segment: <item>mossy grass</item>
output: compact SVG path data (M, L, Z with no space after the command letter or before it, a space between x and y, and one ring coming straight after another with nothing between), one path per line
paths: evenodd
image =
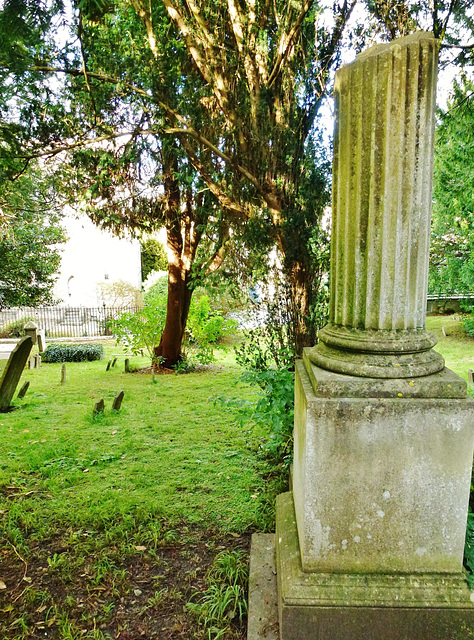
M434 349L443 355L447 367L466 380L468 380L468 369L474 369L474 338L467 335L463 324L462 319L459 315L453 315L449 316L428 316L426 320L426 325L427 329L435 334L438 339L438 343Z
M122 598L131 598L129 619L140 604L142 629L157 622L157 610L184 611L184 605L204 580L217 554L224 550L247 554L250 531L273 529L274 494L283 489L278 471L259 455L259 444L265 435L256 423L243 424L238 408L218 409L212 398L222 395L252 401L256 390L239 382L240 372L229 349L218 350L217 363L187 375L124 373L124 355L119 356L116 366L106 371L106 363L121 350L106 340L104 360L67 364L67 383L61 384L61 364L56 363L25 371L22 379L30 381L30 389L23 400L14 399L15 411L0 414L0 531L3 555L11 568L0 574L12 603L6 638L28 638L42 597L54 613L52 627L63 633L94 634L98 621L115 637L121 623L113 612ZM106 591L110 617L89 606L82 622L65 600L99 589ZM183 561L174 573L178 576L184 564L188 566L181 587L148 575L166 573L159 568L172 547ZM241 619L221 623L222 637L240 637L243 628ZM112 400L120 389L126 393L120 412L111 411ZM195 636L203 621L188 613L190 638ZM94 416L92 408L99 398L105 399L105 413ZM131 357L131 365L137 369L149 365L147 358ZM146 573L149 584L135 586L134 575ZM22 582L23 567L28 567L25 577L32 576L32 582Z

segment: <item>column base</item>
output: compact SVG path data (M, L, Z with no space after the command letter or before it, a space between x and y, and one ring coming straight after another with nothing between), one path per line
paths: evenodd
M474 640L474 603L463 574L362 574L303 572L301 562L292 493L288 492L277 497L276 545L280 633L280 640Z
M358 329L330 324L319 331L320 343L311 349L310 358L313 363L325 369L339 373L356 376L394 379L427 376L437 373L444 368L444 358L432 349L437 341L434 335L424 329L412 330L376 330Z

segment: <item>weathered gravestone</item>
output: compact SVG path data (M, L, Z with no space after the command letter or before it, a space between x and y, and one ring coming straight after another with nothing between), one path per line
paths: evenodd
M62 386L63 385L65 384L67 379L66 368L66 364L64 363L62 364L61 373L61 378L60 382Z
M335 84L336 123L334 144L333 215L331 246L330 323L319 333L320 344L306 351L296 370L293 489L277 499L276 546L281 640L465 640L474 637L474 607L462 568L474 442L474 403L466 394L466 382L444 367L443 358L432 349L436 340L425 328L432 180L434 115L438 43L431 34L420 32L385 45L374 46L337 72Z
M22 386L19 391L16 397L22 399L26 394L30 385L30 381L26 381Z
M121 407L124 396L124 392L122 389L115 397L113 401L112 408L112 410L119 411Z
M100 400L96 402L94 406L93 413L94 416L103 413L105 408L105 404L103 399L100 399Z
M30 352L33 346L33 342L30 336L24 336L18 343L10 355L0 381L0 412L8 411L9 407L17 386L29 357Z

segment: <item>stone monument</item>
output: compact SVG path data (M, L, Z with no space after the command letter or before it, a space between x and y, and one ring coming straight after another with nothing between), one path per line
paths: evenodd
M292 491L278 497L276 545L281 640L466 640L474 637L474 605L464 577L462 565L474 443L474 402L466 396L466 382L444 367L443 358L432 349L436 341L425 329L425 320L432 183L434 119L438 42L429 33L419 32L388 44L375 46L337 72L335 84L336 117L334 157L330 322L319 334L320 344L306 351L296 370L295 440Z
M11 353L0 380L0 412L5 412L10 410L10 404L24 369L29 357L30 352L33 346L33 339L29 336L23 336L19 341Z

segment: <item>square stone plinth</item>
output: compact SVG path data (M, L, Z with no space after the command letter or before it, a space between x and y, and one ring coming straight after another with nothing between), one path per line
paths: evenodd
M288 492L279 496L277 500L277 515L276 540L280 632L280 640L472 640L474 636L474 606L463 574L392 574L308 572L303 571L299 548L292 494Z
M470 485L474 436L474 402L466 396L465 383L450 371L426 379L373 381L337 374L319 369L306 359L296 365L295 446L293 476L293 489L302 566L305 571L377 573L457 573L461 571ZM423 384L428 396L423 398Z

